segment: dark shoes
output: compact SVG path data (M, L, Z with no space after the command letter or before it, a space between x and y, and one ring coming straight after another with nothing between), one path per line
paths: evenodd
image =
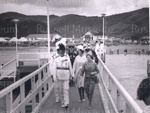
M65 105L63 104L61 107L66 109L66 111L69 107L68 103L67 105Z
M68 110L69 106L68 104L66 107L65 105L65 109Z

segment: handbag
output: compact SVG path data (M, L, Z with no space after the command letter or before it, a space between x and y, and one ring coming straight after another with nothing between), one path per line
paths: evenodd
M75 81L72 79L70 79L69 84L70 87L75 87Z
M99 78L98 77L94 75L93 77L92 75L92 77L96 84L100 83L99 82Z
M99 82L99 78L96 76L94 76L94 80L97 85Z

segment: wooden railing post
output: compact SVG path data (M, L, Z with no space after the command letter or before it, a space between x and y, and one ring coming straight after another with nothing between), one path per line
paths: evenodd
M31 82L31 87L33 88L31 88L33 92L35 89L35 77L36 76L32 77Z
M133 108L132 110L131 106L129 106L126 102L126 112L124 113L133 113Z
M42 88L40 88L39 91L39 104L42 99Z
M12 91L10 92L6 95L6 113L11 113L12 109L12 102L13 100L12 95Z
M33 92L35 89L35 76L31 78L31 84L32 88L31 88ZM36 106L36 97L33 97L32 102L32 108L33 110Z
M38 72L38 85L40 85L42 81L41 75L41 71L39 74Z
M22 85L21 83L20 90L21 102L25 99L25 83L23 83ZM21 113L25 113L25 106L21 106L20 109L21 107Z
M2 65L4 64L1 64L0 67L0 76L2 76Z
M52 82L51 79L51 77L49 77L48 84L48 91L50 87ZM47 70L48 76L52 76L50 74L50 65L48 65Z
M120 113L124 112L123 111L123 108L122 110L123 107L122 108L123 105L122 100L121 102L121 97L122 97L119 91L117 89L117 108L119 112Z
M44 83L44 95L46 95L47 89L47 83Z
M40 86L42 81L41 73L42 72L38 73L38 80ZM40 88L39 91L39 103L42 99L42 88Z
M108 89L111 96L112 86L112 81L110 77L108 77L108 82L109 84Z

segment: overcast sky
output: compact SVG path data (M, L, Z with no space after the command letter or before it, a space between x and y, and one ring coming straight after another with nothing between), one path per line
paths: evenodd
M47 3L47 0L0 0L0 13L11 11L29 15L46 15L46 6L47 4L50 8L50 14L53 14L61 16L62 15L70 14L74 14L90 16L100 16L100 14L105 13L108 15L116 14L126 12L131 11L145 7L149 7L149 0L49 0L49 3Z

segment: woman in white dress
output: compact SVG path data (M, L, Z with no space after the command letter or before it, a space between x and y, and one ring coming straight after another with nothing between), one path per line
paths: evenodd
M78 53L79 55L76 57L73 65L73 70L76 84L78 88L80 98L79 101L85 101L84 94L84 80L85 76L80 76L81 69L83 65L86 61L86 55L85 57L83 47L84 46L80 45L78 47L77 45Z

